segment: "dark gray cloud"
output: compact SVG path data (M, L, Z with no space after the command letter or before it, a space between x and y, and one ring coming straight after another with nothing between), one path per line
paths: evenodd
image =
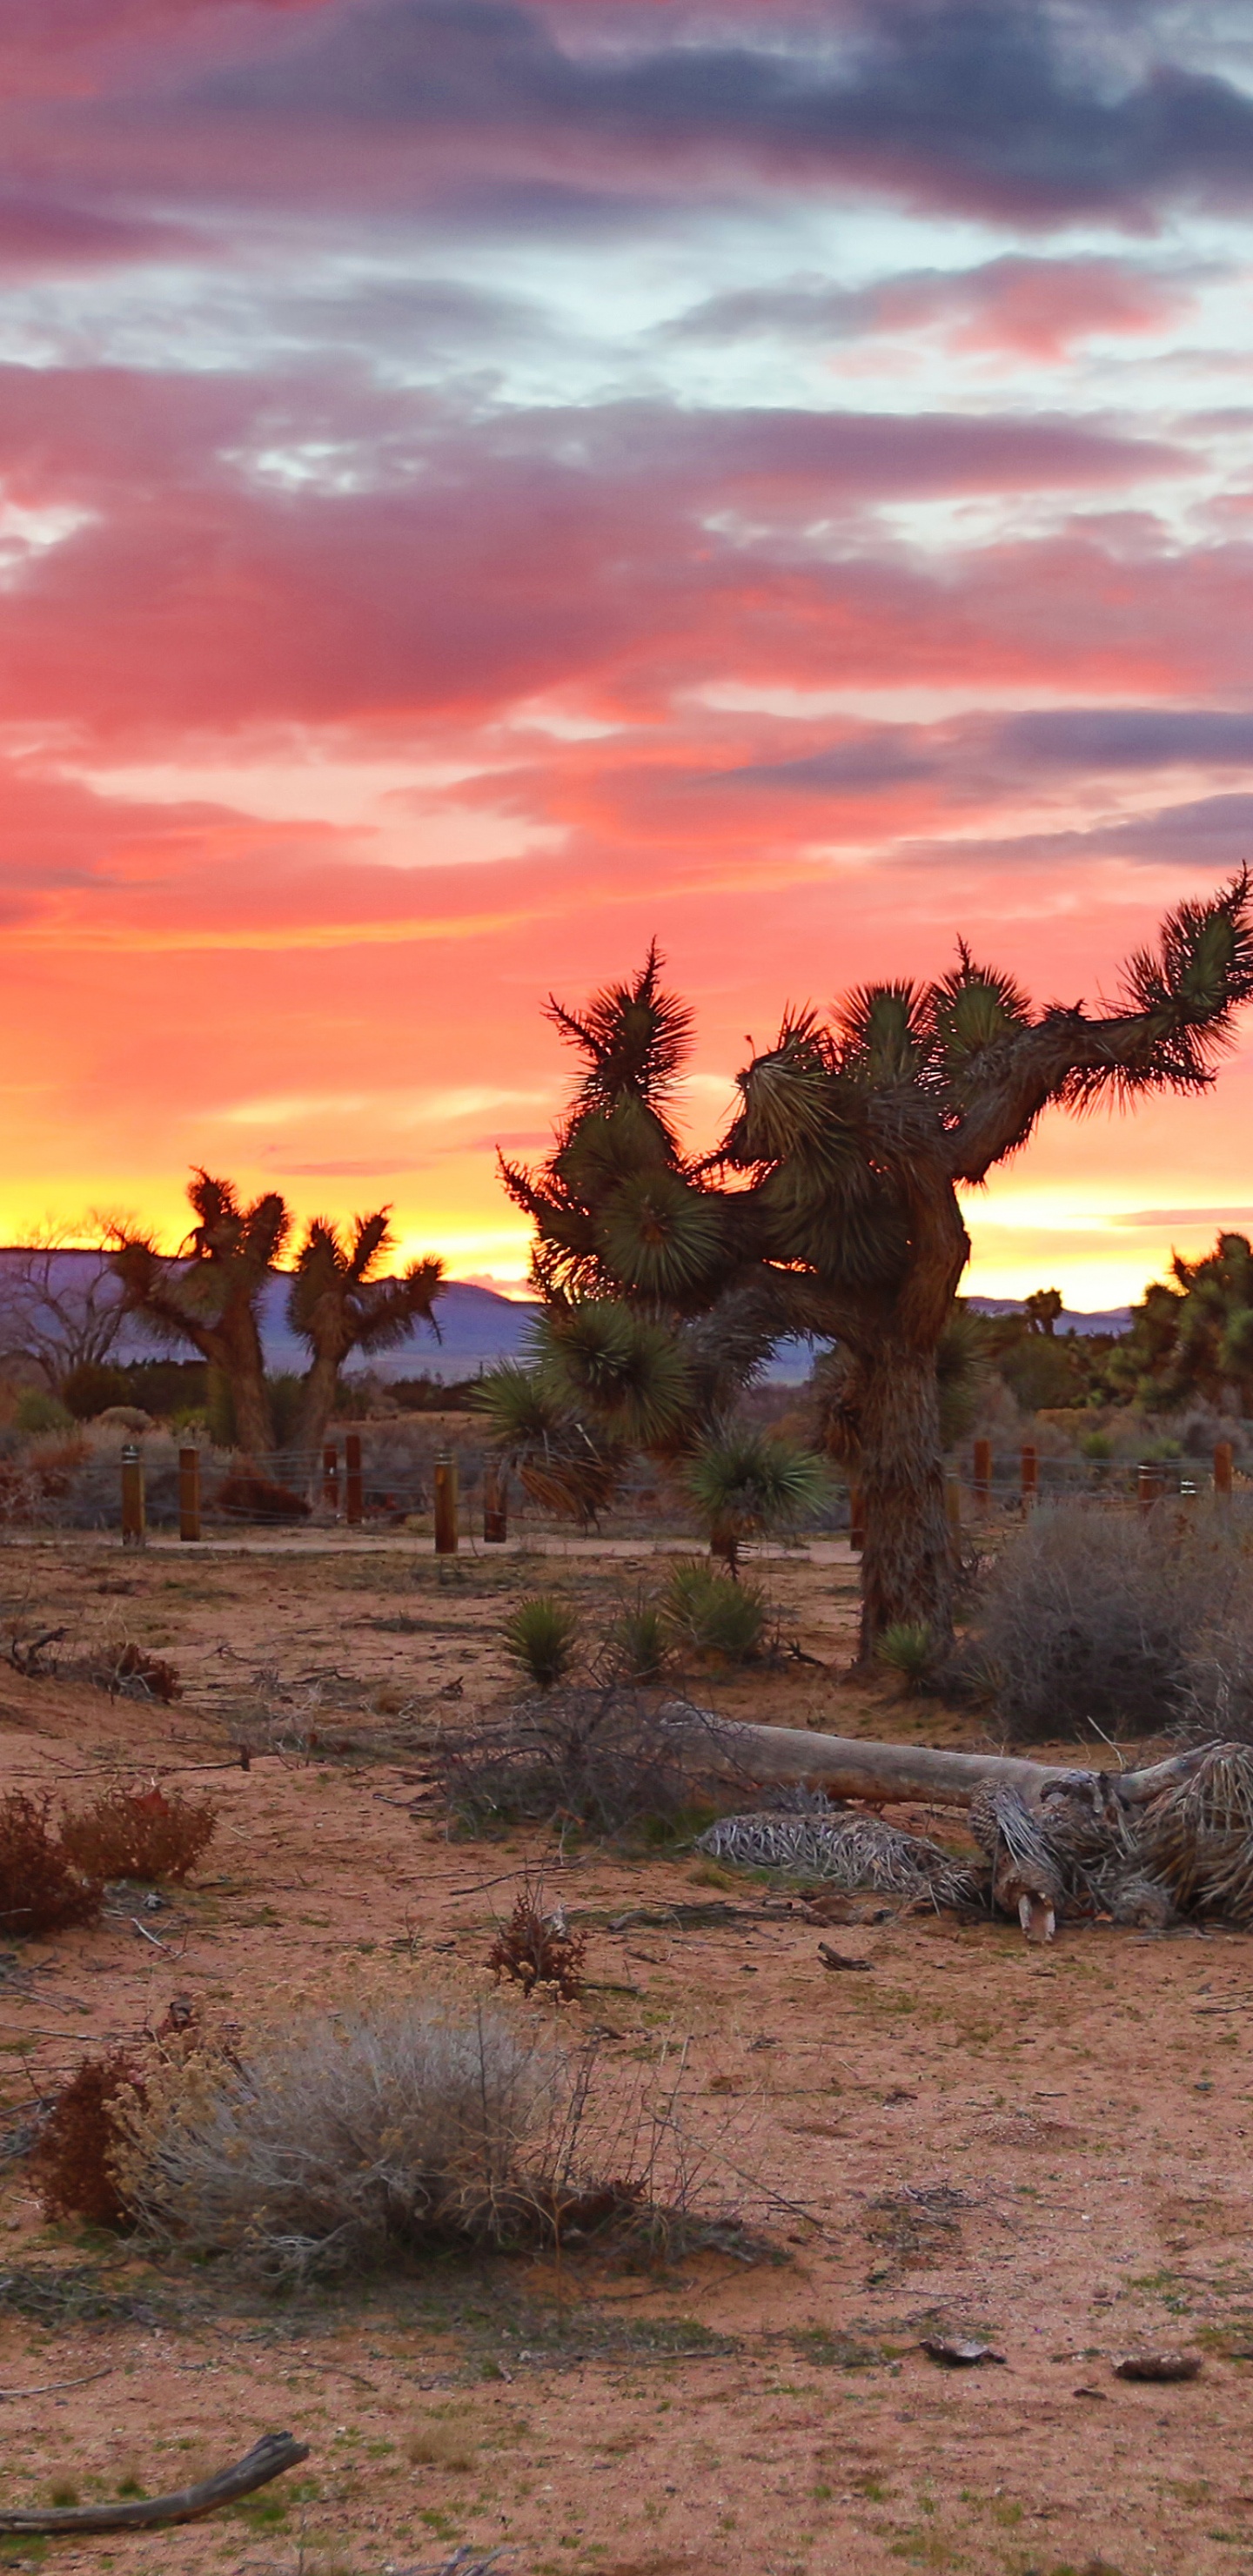
M997 748L1030 767L1056 767L1078 771L1132 771L1185 763L1224 765L1253 764L1253 713L1144 707L1031 710L1001 726Z
M268 39L258 59L226 62L181 93L188 117L282 128L319 123L374 139L480 141L503 175L515 146L558 155L550 178L630 180L648 168L671 184L753 170L763 180L859 182L908 199L1043 224L1096 213L1130 221L1176 197L1236 205L1253 197L1253 98L1205 60L1206 11L1166 31L1137 9L1064 9L1041 0L917 0L824 21L802 13L791 29L773 17L718 39L660 17L628 44L564 41L537 11L495 0L347 0Z

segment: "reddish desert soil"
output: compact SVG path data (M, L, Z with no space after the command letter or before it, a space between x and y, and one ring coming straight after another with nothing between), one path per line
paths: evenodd
M681 2057L692 2119L728 2161L726 2194L766 2228L771 2254L750 2266L716 2251L654 2276L599 2257L450 2265L281 2302L80 2229L43 2225L20 2161L0 2165L0 2284L52 2268L141 2312L38 2324L0 2297L0 2404L6 2505L172 2488L238 2457L264 2429L289 2426L312 2447L307 2469L208 2523L158 2535L6 2544L26 2566L376 2576L502 2545L515 2576L676 2576L688 2569L868 2576L894 2567L1197 2576L1253 2565L1250 1944L1240 1936L1072 1930L1043 1954L1003 1927L912 1917L834 1935L871 1973L827 1973L817 1957L822 1928L749 1883L730 1890L734 1919L680 1931L663 1912L718 1896L694 1859L549 1852L546 1881L589 1932L588 1995L576 2006L530 2005L572 2044L599 2026L606 2068L636 2078ZM423 1785L437 1729L500 1704L506 1674L493 1639L502 1606L540 1578L533 1561L461 1564L441 1583L426 1540L363 1551L300 1543L278 1555L148 1550L89 1540L4 1551L0 1595L10 1631L65 1626L62 1657L126 1633L179 1667L187 1695L171 1709L120 1701L66 1678L0 1677L0 1787L60 1784L71 1801L99 1774L223 1762L246 1740L253 1766L202 1773L222 1820L195 1880L152 1913L117 1898L100 1926L0 1951L0 2130L100 2045L153 2025L180 1994L227 2018L349 1998L365 1981L390 1993L488 1995L491 1928L541 1839L451 1844ZM852 1568L790 1559L769 1569L786 1633L822 1662L699 1684L727 1711L854 1732L974 1741L959 1719L836 1682L847 1654ZM567 1555L541 1577L600 1613L647 1569L644 1560ZM1112 2375L1115 2357L1140 2343L1202 2348L1203 2375L1190 2385L1130 2385ZM918 2347L936 2329L986 2335L1005 2365L943 2372ZM632 1908L664 1920L608 1927Z

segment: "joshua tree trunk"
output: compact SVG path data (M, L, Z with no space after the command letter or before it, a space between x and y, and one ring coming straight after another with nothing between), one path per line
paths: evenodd
M946 1508L935 1354L894 1338L885 1340L861 1368L860 1479L864 1518L860 1659L868 1660L882 1631L897 1623L926 1624L937 1646L951 1640L955 1566Z
M207 1357L221 1367L230 1384L234 1407L238 1449L257 1459L273 1452L274 1440L269 1398L265 1380L264 1359L255 1318L249 1309L227 1321L221 1330L197 1336Z
M297 1438L298 1449L305 1454L310 1493L320 1472L320 1451L334 1408L336 1388L341 1361L335 1349L324 1347L315 1351L304 1380Z

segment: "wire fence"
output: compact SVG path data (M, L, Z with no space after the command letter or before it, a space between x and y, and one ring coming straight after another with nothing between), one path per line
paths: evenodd
M518 1479L507 1477L482 1434L451 1437L385 1421L337 1433L313 1451L290 1446L250 1459L159 1432L106 1448L62 1442L4 1462L0 1472L0 1528L120 1531L127 1544L141 1544L149 1530L176 1531L188 1542L250 1528L406 1532L447 1554L472 1538L489 1547L513 1536L570 1534L571 1523L529 1497ZM949 1462L946 1503L954 1532L1011 1523L1038 1506L1078 1500L1093 1508L1152 1510L1164 1502L1180 1508L1208 1498L1253 1508L1253 1460L1237 1459L1233 1442L1221 1441L1204 1455L1136 1459L1045 1455L1031 1444L1005 1450L982 1438ZM678 1485L642 1459L636 1462L593 1527L598 1536L702 1540ZM793 1533L797 1538L848 1538L857 1551L864 1538L864 1503L855 1478L834 1476L823 1504Z

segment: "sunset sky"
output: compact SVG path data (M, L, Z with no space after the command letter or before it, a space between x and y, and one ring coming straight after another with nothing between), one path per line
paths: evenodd
M701 1031L686 1110L694 1139L713 1140L750 1040L768 1043L786 1002L826 1004L855 979L942 971L960 931L1044 1000L1096 1000L1169 903L1209 889L1253 850L1253 11L1234 0L864 0L554 0L5 0L0 15L0 760L4 767L1 1238L94 1206L136 1213L178 1239L187 1166L200 1162L332 1214L392 1201L407 1251L441 1250L454 1276L521 1282L527 1234L495 1181L493 1147L540 1151L568 1075L543 997L579 998L660 941ZM1121 1300L1224 1222L1253 1226L1253 1021L1210 1099L1078 1124L1058 1116L971 1207L973 1290L1010 1295L1055 1282L1081 1307Z

